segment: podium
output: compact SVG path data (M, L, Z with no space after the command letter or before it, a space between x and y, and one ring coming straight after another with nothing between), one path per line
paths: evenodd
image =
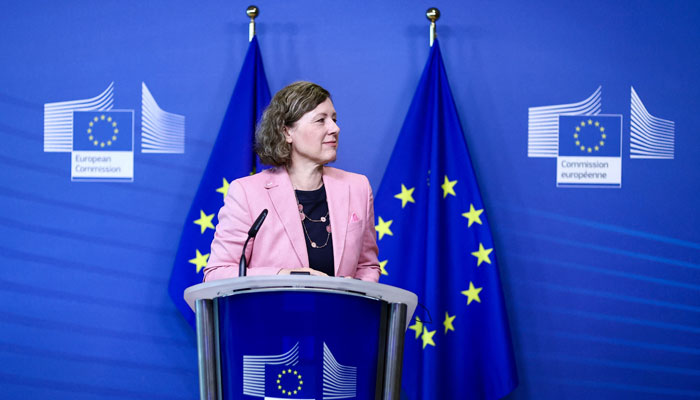
M185 290L185 299L196 313L200 391L200 399L207 399L269 399L399 399L404 335L417 304L416 294L391 286L352 279L292 275L288 276L256 276L235 278L199 284Z

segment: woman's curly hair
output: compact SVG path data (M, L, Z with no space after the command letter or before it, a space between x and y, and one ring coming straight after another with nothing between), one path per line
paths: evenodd
M303 115L312 110L331 96L327 90L316 84L304 81L298 81L287 86L277 92L264 112L255 132L255 150L263 164L275 166L287 166L291 159L291 145L285 141L284 127L292 127Z

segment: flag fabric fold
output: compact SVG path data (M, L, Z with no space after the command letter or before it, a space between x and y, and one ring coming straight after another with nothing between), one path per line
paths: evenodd
M381 282L397 286L415 292L424 308L419 307L406 334L402 384L402 399L457 399L468 398L495 399L503 397L517 386L517 374L492 236L457 112L447 78L438 42L435 41L377 194L375 204L380 262L382 269Z
M191 325L195 326L194 314L184 300L183 293L187 287L203 282L203 269L206 265L209 255L218 213L228 189L229 183L236 178L250 174L260 167L260 163L253 150L255 126L271 97L256 36L250 43L235 87L203 176L201 180L184 225L169 284L169 293L175 305Z

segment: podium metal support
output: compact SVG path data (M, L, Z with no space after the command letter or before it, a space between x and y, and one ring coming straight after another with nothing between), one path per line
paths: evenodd
M200 399L212 400L216 400L220 398L219 392L219 385L217 372L218 368L217 362L218 354L215 337L215 323L213 301L205 299L199 299L195 301L198 351L199 379L200 385Z
M398 400L400 397L400 387L403 357L403 352L406 324L407 312L407 308L406 304L398 303L391 303L389 313L388 338L386 352L387 359L385 365L385 383L383 397L384 400Z

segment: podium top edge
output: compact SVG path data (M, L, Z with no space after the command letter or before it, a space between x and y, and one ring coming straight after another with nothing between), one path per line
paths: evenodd
M346 278L305 276L246 276L219 280L198 284L187 288L184 293L184 298L189 306L194 310L196 300L203 299L212 299L232 295L238 292L244 293L245 291L258 289L299 290L307 289L311 291L319 290L356 295L360 295L392 303L402 303L407 305L407 318L410 319L417 305L417 296L412 292L389 285Z

